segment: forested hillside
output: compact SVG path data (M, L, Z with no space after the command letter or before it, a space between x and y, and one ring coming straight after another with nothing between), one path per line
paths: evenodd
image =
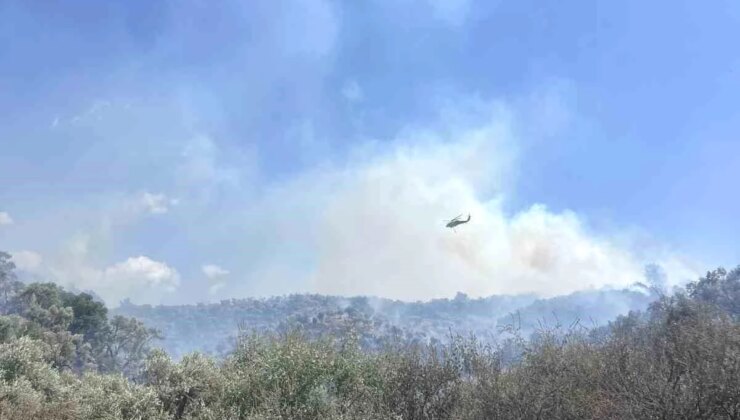
M172 356L177 358L196 349L216 356L231 350L238 334L246 332L284 332L291 329L299 328L312 337L327 335L341 336L353 330L359 336L360 344L366 349L377 348L390 338L401 338L408 341L423 343L444 340L451 331L465 335L473 333L483 341L491 342L496 340L502 327L514 323L526 336L542 323L554 326L559 323L569 325L577 322L592 327L603 324L630 311L645 309L654 296L643 291L629 290L592 290L549 299L537 299L534 295L500 296L472 299L461 293L453 299L439 299L426 302L406 302L370 297L349 298L315 295L294 295L264 299L232 299L213 304L170 306L135 305L127 302L113 312L117 314L133 317L162 332L164 339L161 344Z
M363 348L362 337L349 328L340 337L318 334L306 323L278 332L242 335L235 341L236 347L218 359L194 352L175 362L167 353L152 346L160 333L129 317L109 316L106 308L86 294L70 293L51 283L24 284L16 280L9 255L0 252L0 419L491 419L585 418L602 419L649 418L692 419L740 419L740 267L728 273L720 268L673 294L658 296L645 311L634 311L594 330L577 323L561 327L540 325L528 339L513 325L493 344L453 334L443 343L388 339L372 351ZM301 302L322 307L339 298L301 297L274 300L267 313L275 313L276 301L289 306ZM460 295L456 300L435 303L453 312L456 305L470 305L467 311L486 300L468 302ZM533 316L549 309L551 301L529 303ZM344 309L361 310L352 299ZM407 310L429 307L410 305Z

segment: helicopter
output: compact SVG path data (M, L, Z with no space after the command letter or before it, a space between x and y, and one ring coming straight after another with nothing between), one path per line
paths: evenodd
M470 214L468 214L468 216L466 220L462 220L459 218L463 215L461 214L451 220L447 221L446 227L451 228L456 232L455 227L461 224L467 223L469 222L471 218Z

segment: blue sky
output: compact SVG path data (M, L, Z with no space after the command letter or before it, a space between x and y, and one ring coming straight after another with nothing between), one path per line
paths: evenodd
M130 1L47 3L0 0L0 248L12 252L26 276L52 278L68 286L92 289L113 304L125 297L144 302L180 302L304 291L351 294L370 293L410 299L452 295L456 288L475 294L535 291L547 294L632 281L644 262L662 261L678 282L717 265L733 266L740 262L737 181L740 177L740 55L733 40L740 38L740 6L735 2L563 2L443 0L307 1ZM439 225L441 220L469 210L480 223L452 238Z

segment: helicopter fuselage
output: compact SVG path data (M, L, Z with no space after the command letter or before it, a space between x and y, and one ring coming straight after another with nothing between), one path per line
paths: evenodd
M470 220L470 215L467 216L469 217L465 220L459 220L457 219L453 220L446 224L446 227L453 228L461 224L468 223Z

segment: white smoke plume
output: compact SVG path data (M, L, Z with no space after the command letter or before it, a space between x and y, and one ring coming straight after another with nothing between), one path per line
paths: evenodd
M344 295L371 295L409 300L451 297L459 291L475 296L532 292L545 296L559 295L583 289L607 286L623 287L644 279L644 265L649 262L661 263L675 282L693 278L695 273L681 260L669 254L647 259L609 237L593 234L574 211L552 212L544 205L535 203L510 215L504 211L507 189L515 174L516 138L510 114L502 107L484 124L461 130L453 129L442 135L412 130L389 151L378 152L374 144L356 152L347 165L314 171L274 189L254 211L267 217L268 231L257 231L256 235L281 240L280 245L274 245L276 257L261 262L251 276L263 280L265 294L284 293L284 286L298 282L281 278L280 273L295 275L301 271L289 267L304 264L304 291ZM471 214L471 221L453 230L444 227L444 219Z

